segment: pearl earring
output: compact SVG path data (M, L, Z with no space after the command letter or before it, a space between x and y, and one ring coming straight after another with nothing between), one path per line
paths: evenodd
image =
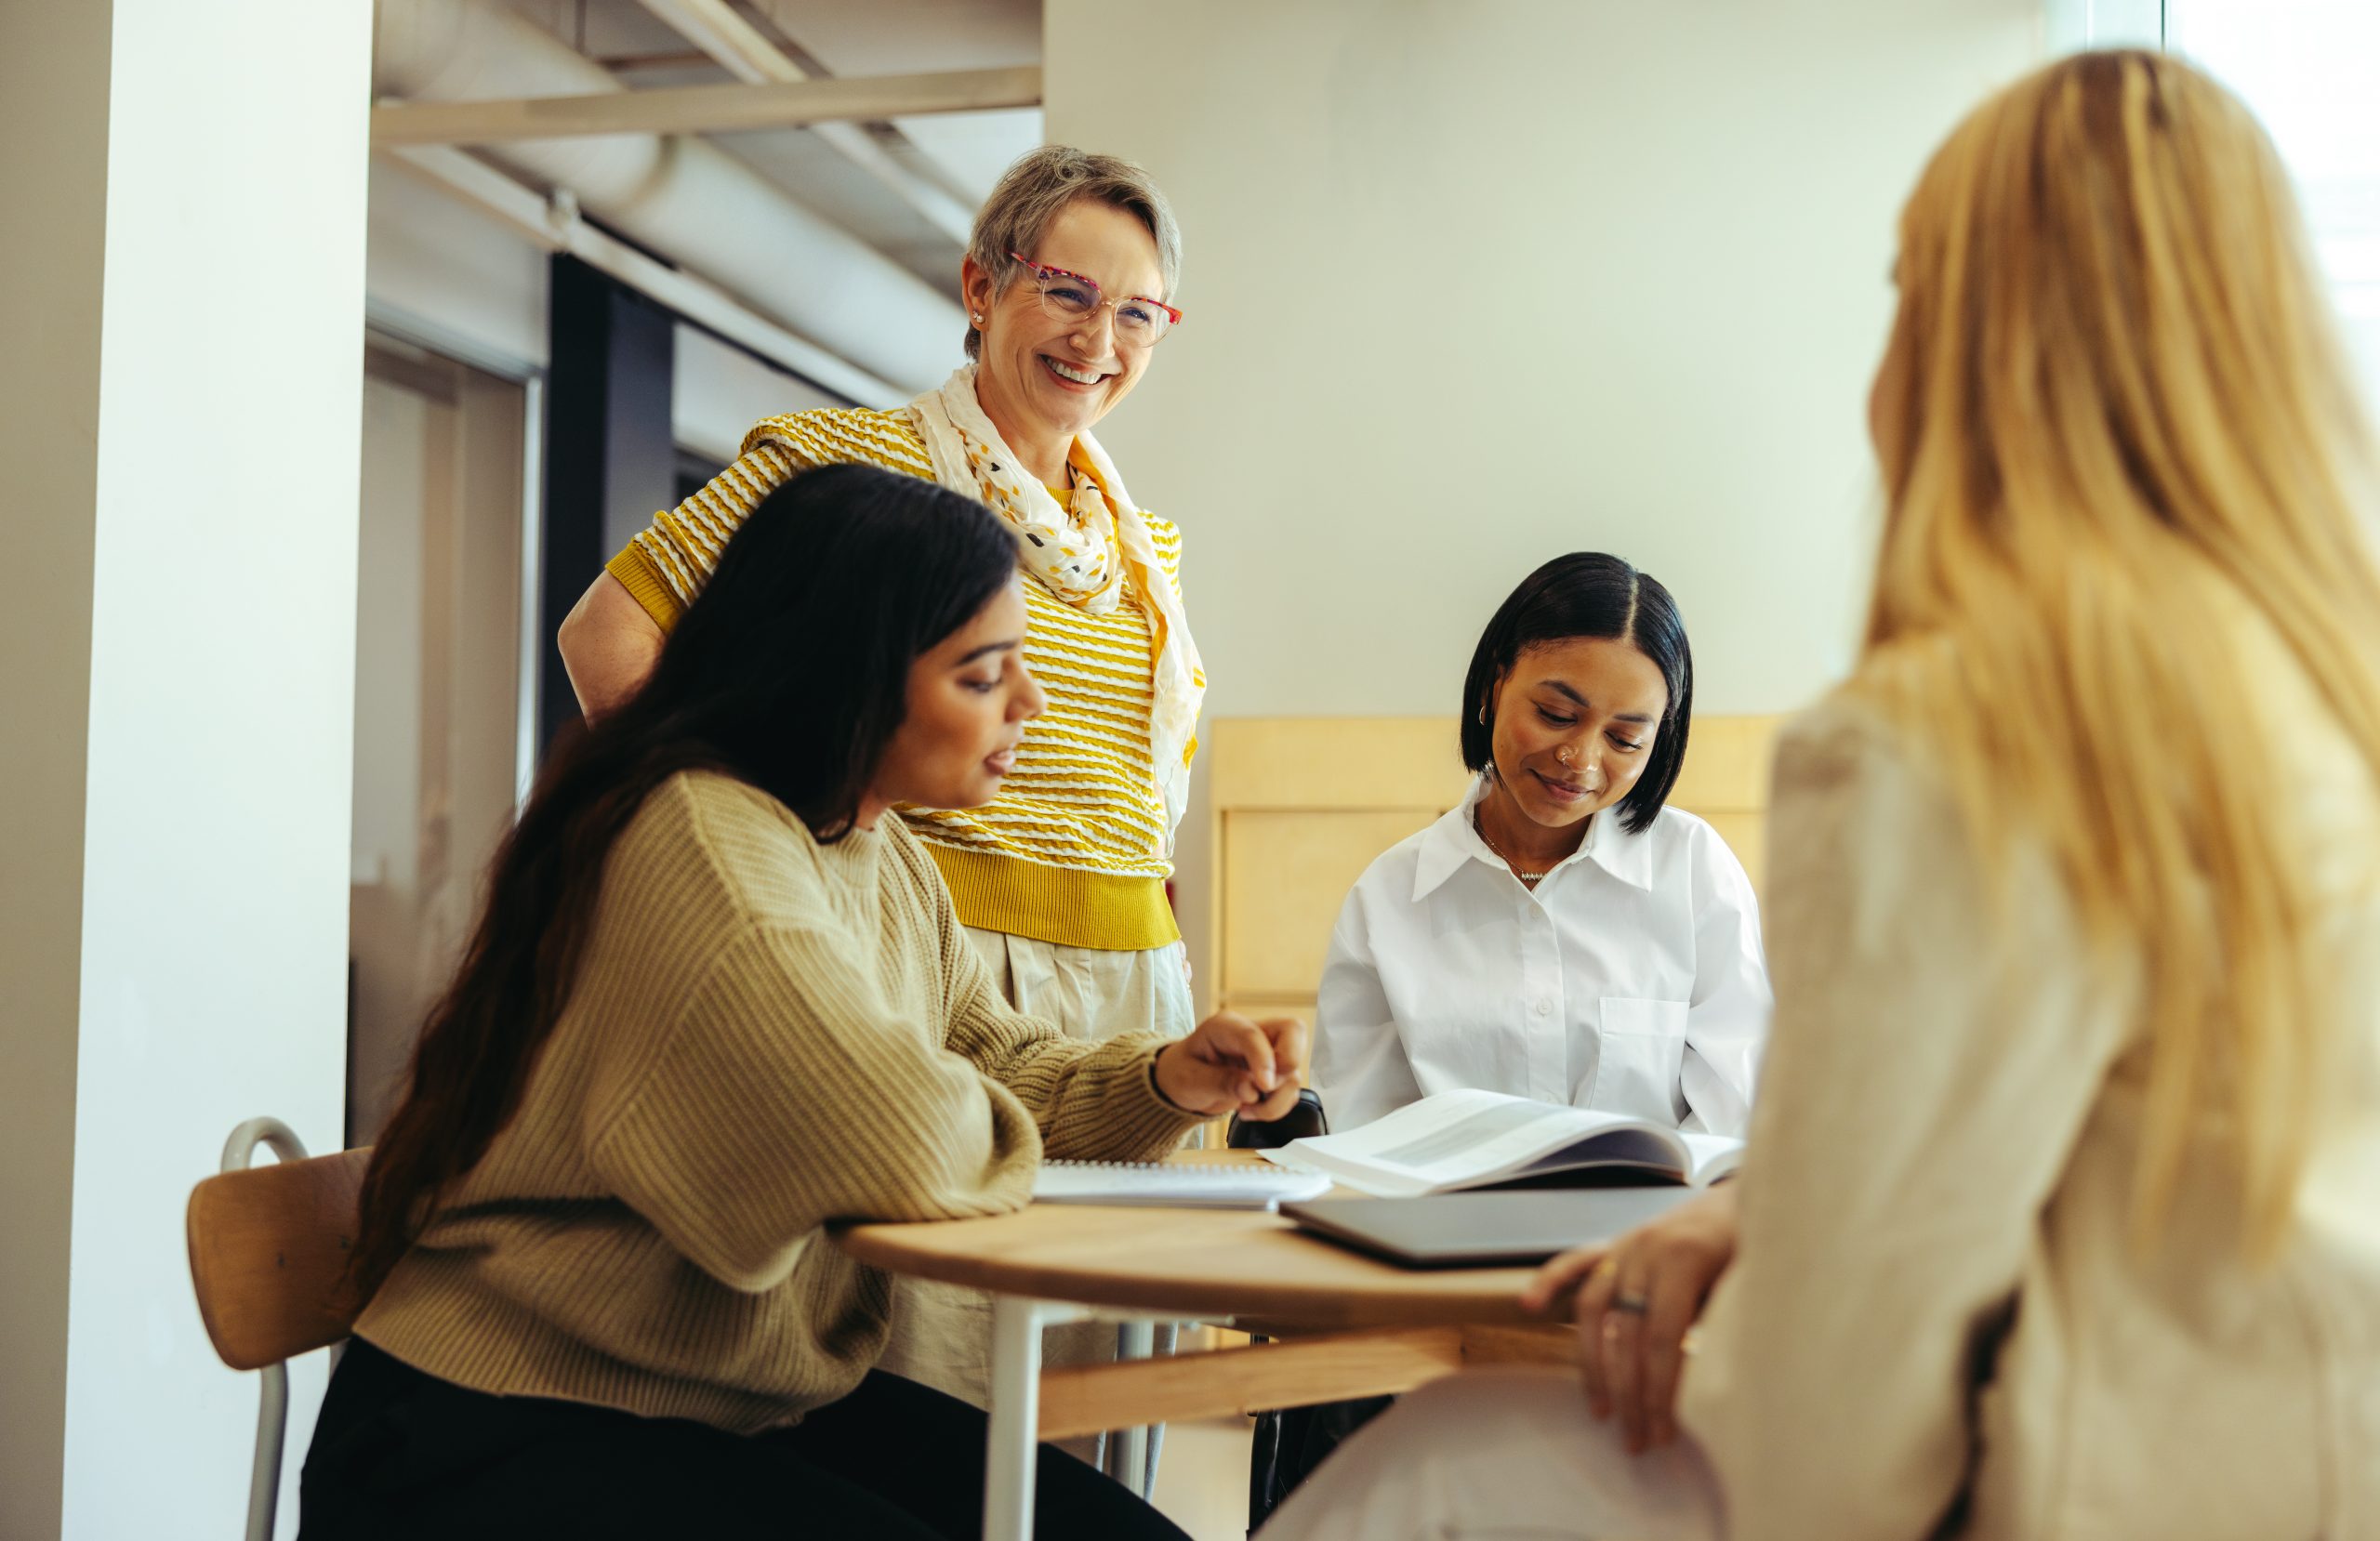
M979 327L983 324L984 319L982 312L973 312L972 315L972 323Z

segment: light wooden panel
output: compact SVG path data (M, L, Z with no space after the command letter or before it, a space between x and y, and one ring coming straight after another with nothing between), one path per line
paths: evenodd
M1222 844L1225 917L1223 990L1227 996L1244 1003L1310 1001L1316 988L1335 916L1351 886L1379 853L1434 821L1444 810L1426 806L1386 810L1239 810L1225 813Z
M1759 810L1720 811L1688 808L1708 821L1738 858L1757 891L1764 882L1765 842L1765 813Z
M1700 813L1706 807L1726 810L1758 810L1766 808L1770 765L1776 733L1783 718L1774 716L1699 718L1692 725L1686 758L1670 800L1677 806Z
M1206 739L1210 796L1216 808L1310 809L1342 810L1433 805L1444 809L1461 799L1470 778L1461 762L1456 727L1449 718L1243 718L1214 721Z
M1374 857L1461 800L1469 783L1457 753L1457 726L1447 718L1223 719L1210 725L1207 744L1215 878L1210 887L1210 970L1223 1006L1310 1012L1336 914L1349 888ZM1742 862L1756 888L1764 879L1769 767L1779 717L1706 717L1697 719L1672 805L1707 819Z

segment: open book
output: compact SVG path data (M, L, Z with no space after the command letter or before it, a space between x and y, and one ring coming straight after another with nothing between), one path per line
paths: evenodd
M1461 1089L1433 1095L1348 1133L1304 1138L1263 1153L1281 1166L1330 1176L1348 1186L1380 1196L1414 1196L1613 1168L1629 1169L1702 1187L1734 1173L1743 1146L1738 1139L1680 1130L1646 1119L1537 1101L1486 1090Z

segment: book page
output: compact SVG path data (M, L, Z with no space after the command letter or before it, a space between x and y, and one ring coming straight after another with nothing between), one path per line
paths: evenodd
M1458 1090L1433 1095L1348 1134L1311 1137L1265 1154L1284 1164L1328 1171L1377 1193L1417 1193L1474 1183L1520 1171L1540 1157L1609 1129L1644 1127L1641 1119L1537 1101L1483 1090Z
M1744 1140L1736 1138L1699 1132L1680 1131L1678 1138L1684 1142L1692 1159L1692 1166L1686 1177L1694 1186L1704 1186L1735 1174L1744 1148Z

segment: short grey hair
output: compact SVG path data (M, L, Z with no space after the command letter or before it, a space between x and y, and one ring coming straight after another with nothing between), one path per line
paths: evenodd
M1018 159L1002 176L974 221L968 255L982 270L993 276L994 296L1004 294L1019 276L1009 253L1034 254L1051 223L1065 207L1080 199L1102 203L1135 216L1150 232L1157 247L1165 293L1152 297L1170 300L1178 285L1181 263L1181 233L1168 200L1146 171L1130 161L1064 146L1043 146ZM971 326L964 340L968 358L980 356L980 331Z

